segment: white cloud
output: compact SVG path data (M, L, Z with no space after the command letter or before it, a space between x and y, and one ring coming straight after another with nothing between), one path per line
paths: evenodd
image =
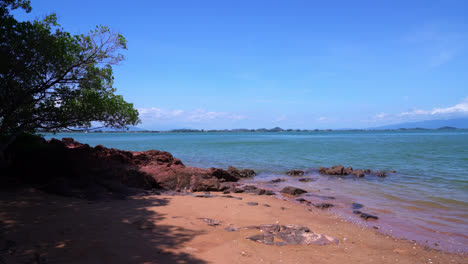
M434 108L431 113L432 115L439 114L461 113L468 113L468 96L465 100L458 104L452 107L444 108Z
M417 116L426 115L431 116L440 115L455 114L459 113L460 114L468 114L468 97L463 100L463 101L456 105L451 107L441 108L433 108L433 110L428 110L416 109L412 111L399 113L398 116L402 117L407 116Z
M328 119L325 117L321 117L317 119L319 120L317 121L324 121Z
M383 112L377 114L376 113L375 118L380 119L384 118L388 116L389 115Z
M204 122L214 120L240 120L245 119L245 117L237 114L225 112L220 112L208 111L201 109L197 109L189 111L179 110L167 110L153 107L151 108L138 108L139 114L140 112L140 117L144 123L149 122L170 120L176 122Z
M440 118L450 118L468 115L468 97L461 102L453 106L442 108L444 107L436 107L431 110L417 109L410 111L403 112L396 114L379 113L374 116L373 121L386 122L399 122L413 120L425 120Z

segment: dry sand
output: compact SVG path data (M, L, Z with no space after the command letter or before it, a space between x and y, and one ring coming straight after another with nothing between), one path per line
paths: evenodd
M441 252L403 240L393 239L371 228L362 228L318 209L308 211L305 206L288 202L272 196L256 196L245 194L231 194L243 200L222 197L200 198L190 196L152 195L119 200L92 202L46 194L32 189L19 192L0 192L0 263L86 263L409 263L468 263L468 257ZM299 245L277 246L265 245L245 238L260 231L248 228L232 232L224 230L228 226L243 227L274 223L306 225L315 233L325 234L337 238L340 243L322 246L312 245ZM208 218L221 221L218 226L210 226L199 218ZM249 206L246 202L259 202L258 206Z

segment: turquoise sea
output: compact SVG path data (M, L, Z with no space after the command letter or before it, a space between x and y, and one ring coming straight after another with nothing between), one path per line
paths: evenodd
M345 219L359 224L376 227L382 232L398 237L420 242L432 247L451 251L468 252L468 130L432 130L430 131L345 131L311 132L249 133L68 133L45 136L49 138L72 137L79 141L94 146L99 144L109 147L134 151L156 149L170 152L188 166L226 168L231 165L240 168L252 168L259 174L254 180L271 188L278 189L287 184L307 189L313 196L308 197L314 202L330 202L338 205L329 212L338 214ZM316 169L321 166L329 167L335 164L373 170L396 170L384 178L369 176L358 179L351 177L339 178L335 176L323 176L318 174ZM364 221L352 213L351 203L359 203L364 205L361 211L377 215L381 218L376 221ZM299 182L297 177L289 177L284 173L291 169L302 169L307 172L305 176L314 179L310 182ZM287 182L274 185L267 182L278 177L286 178ZM336 199L326 200L329 195Z

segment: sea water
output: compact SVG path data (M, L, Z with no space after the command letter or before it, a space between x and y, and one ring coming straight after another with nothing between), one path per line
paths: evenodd
M258 174L253 180L278 190L285 185L293 185L310 191L309 200L315 203L322 200L336 205L331 211L350 221L380 229L383 233L424 243L432 247L451 251L468 252L468 130L419 130L417 131L339 131L252 133L245 132L239 133L66 133L53 135L47 134L46 138L72 137L79 142L133 151L138 151L154 149L168 151L188 166L226 168L230 166L254 169ZM396 171L383 178L369 175L362 178L327 176L317 174L317 168L321 166L329 167L339 163L347 167L385 171L392 170ZM366 221L353 214L352 203L358 203L365 206L360 211L380 216L378 221ZM284 173L291 169L301 169L306 171L305 177L312 178L311 182L300 182L297 177L289 177ZM281 177L288 181L277 184L269 184L270 179Z

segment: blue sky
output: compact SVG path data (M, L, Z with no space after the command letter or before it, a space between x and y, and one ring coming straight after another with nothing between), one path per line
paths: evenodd
M63 26L73 33L86 33L96 25L106 25L125 36L129 43L125 61L115 68L115 83L118 93L140 110L141 127L150 129L193 128L205 129L274 127L293 128L363 128L399 122L468 116L468 1L254 1L95 1L32 0L33 12L25 15L17 12L20 19L34 19L55 12Z

